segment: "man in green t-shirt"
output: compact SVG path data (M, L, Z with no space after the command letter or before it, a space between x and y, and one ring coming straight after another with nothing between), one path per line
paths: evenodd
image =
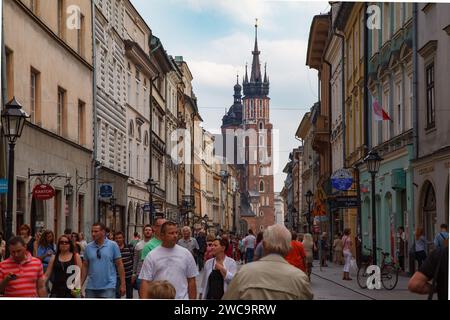
M153 230L154 234L153 238L146 244L142 250L141 256L141 260L144 260L148 254L149 253L154 249L160 245L161 245L161 226L167 221L163 218L157 218L154 222L153 226Z

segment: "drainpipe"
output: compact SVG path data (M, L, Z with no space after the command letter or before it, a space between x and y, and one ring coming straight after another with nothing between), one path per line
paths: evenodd
M97 111L97 82L96 75L97 77L96 56L96 28L95 24L96 16L95 12L96 8L95 1L93 0L91 2L91 8L92 12L91 17L91 26L93 35L92 38L92 52L93 76L93 88L92 86L93 94L93 129L94 133L93 154L93 165L92 172L94 180L94 190L93 194L94 210L94 222L98 222L100 217L99 218L98 195L98 173L99 167L97 159L98 155L97 149L98 145Z
M413 104L412 108L413 112L413 154L412 159L415 160L419 158L419 152L418 119L418 75L417 77L418 69L418 54L417 50L418 44L418 4L413 2L413 39L412 43L413 65ZM408 230L411 230L410 226L412 221L414 226L416 219L415 205L414 196L415 189L413 187L411 197L413 199L411 202L411 213L408 218ZM414 171L411 167L411 178L414 187ZM412 232L409 231L408 243L412 243L410 241ZM412 258L409 255L408 260ZM411 262L407 265L411 266ZM415 270L410 270L408 271L412 272Z
M7 92L6 69L6 49L4 41L5 37L4 38L3 21L4 23L3 14L3 9L2 12L2 22L0 26L1 30L1 86L1 98L0 111L2 111L4 107L3 107L7 102ZM6 174L6 163L7 159L6 154L6 146L5 139L3 139L3 132L4 131L0 130L0 157L1 161L0 168L0 176L5 178ZM6 197L3 193L0 197L0 213L1 217L0 224L0 230L4 230L5 224L5 215L6 203L5 199ZM3 1L1 5L3 7Z

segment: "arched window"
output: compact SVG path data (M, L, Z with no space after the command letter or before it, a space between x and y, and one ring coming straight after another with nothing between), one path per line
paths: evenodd
M142 132L141 125L138 125L137 130L138 128L138 134L137 138L140 142L142 139Z
M144 145L147 146L148 146L149 142L149 137L147 129L145 132L144 139Z
M259 129L262 130L263 128L263 124L261 121L259 124Z
M131 120L129 126L129 130L128 132L130 137L134 137L134 125L133 120Z
M264 192L264 182L262 181L260 181L259 187L259 191L262 192Z

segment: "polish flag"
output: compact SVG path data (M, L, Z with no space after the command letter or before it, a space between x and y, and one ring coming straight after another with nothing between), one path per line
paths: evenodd
M374 120L376 121L389 120L393 121L392 120L389 116L378 103L377 99L374 98L373 101L373 105L372 103L374 114Z

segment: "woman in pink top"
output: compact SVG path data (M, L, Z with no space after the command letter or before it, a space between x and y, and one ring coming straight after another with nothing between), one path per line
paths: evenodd
M351 230L348 228L344 230L344 236L342 237L343 249L343 253L345 261L345 264L343 270L343 280L352 280L349 275L351 259L352 257L352 251L351 253L352 246L352 242L350 236Z

